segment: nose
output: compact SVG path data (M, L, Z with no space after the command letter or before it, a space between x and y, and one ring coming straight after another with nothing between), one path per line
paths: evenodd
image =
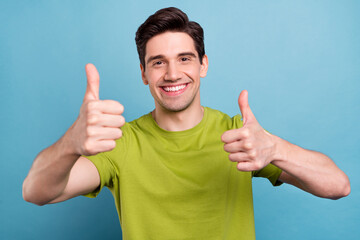
M170 62L167 67L165 76L165 80L170 81L176 81L180 79L181 79L181 72L179 68L180 67L175 64L177 63L171 62Z

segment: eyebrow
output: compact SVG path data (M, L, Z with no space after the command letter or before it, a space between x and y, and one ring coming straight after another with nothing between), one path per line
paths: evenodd
M196 58L196 55L192 52L186 52L178 54L179 58L181 56L191 56L195 58Z
M148 59L146 63L148 64L150 62L157 59L161 59L164 58L164 55L155 55L157 56L152 56Z
M149 58L146 63L148 64L150 62L157 59L162 59L166 57L163 55L155 55L157 56L153 56L149 57ZM196 58L196 55L192 52L182 52L184 53L180 53L176 56L180 57L183 56L191 56L195 58Z

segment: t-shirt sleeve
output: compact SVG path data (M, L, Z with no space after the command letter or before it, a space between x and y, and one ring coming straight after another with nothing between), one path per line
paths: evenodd
M99 187L92 192L84 195L84 196L92 198L96 197L100 192L103 188L105 186L112 190L118 186L119 182L119 172L123 165L126 160L127 147L127 143L129 140L131 135L130 126L127 122L122 128L121 128L123 132L123 136L119 139L116 140L116 146L112 151L102 152L98 154L90 156L83 156L90 160L94 164L98 171L100 178L100 183Z
M111 188L113 187L113 182L115 178L116 174L116 169L110 158L105 151L96 155L90 156L83 156L90 160L95 166L97 169L99 173L100 179L100 183L99 187L92 192L88 193L89 194L84 194L84 196L92 198L96 197L100 192L104 186Z
M252 174L253 177L261 177L266 178L271 182L273 186L280 186L282 183L279 179L280 176L282 171L281 169L277 167L272 164L269 164L265 167L257 171L253 171ZM233 125L235 128L239 128L243 127L242 116L238 114L233 117Z
M279 179L280 176L282 171L281 169L277 167L272 164L268 164L267 166L262 169L257 171L253 171L252 174L253 177L261 177L266 178L271 182L273 186L280 186L282 183Z

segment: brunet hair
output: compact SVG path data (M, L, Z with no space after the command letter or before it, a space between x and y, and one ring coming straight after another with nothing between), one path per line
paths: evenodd
M198 54L201 65L202 63L202 59L205 54L204 43L204 36L202 27L197 23L193 21L189 21L188 16L183 12L179 9L174 7L170 7L168 8L160 9L148 18L137 30L135 39L139 56L140 62L145 70L145 61L146 45L149 40L153 37L157 35L168 31L173 32L182 32L186 33L194 40L195 48Z

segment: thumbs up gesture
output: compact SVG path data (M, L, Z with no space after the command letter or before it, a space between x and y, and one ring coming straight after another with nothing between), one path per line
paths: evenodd
M235 129L227 131L222 135L222 140L224 143L224 150L229 153L229 159L234 162L238 162L237 167L239 171L253 171L261 169L271 162L275 153L275 143L274 136L264 130L257 121L248 104L248 93L245 89L240 95L238 101L243 120L243 127L239 129Z
M74 148L74 152L79 155L94 155L100 152L103 152L111 150L116 146L115 140L122 136L122 132L120 128L125 124L125 118L121 115L125 109L119 102L112 100L99 100L99 73L93 64L87 64L85 68L87 79L87 87L78 118L69 130L71 133L72 144Z

